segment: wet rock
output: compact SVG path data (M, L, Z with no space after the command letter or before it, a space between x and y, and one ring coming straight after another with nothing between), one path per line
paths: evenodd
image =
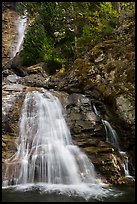
M85 95L74 93L72 95L71 93L68 97L68 103L67 107L72 106L77 106L82 107L83 105L86 106L91 106L91 104L89 98L88 99Z
M48 75L48 73L46 71L47 66L46 63L42 62L41 63L34 65L31 66L26 68L26 70L29 75L34 74L40 74L44 77L46 78Z
M40 74L33 74L26 76L19 79L18 83L28 86L33 87L42 87L46 89L50 89L55 88L55 84L50 83L49 78L50 77L46 77Z

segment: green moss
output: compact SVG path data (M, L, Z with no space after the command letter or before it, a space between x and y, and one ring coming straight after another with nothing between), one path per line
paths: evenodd
M100 84L102 85L99 85L99 90L103 95L106 91L106 86L104 84Z
M95 153L100 152L107 152L108 151L109 152L114 151L113 148L109 147L95 147L92 146L84 148L84 150L92 152L97 152Z
M63 66L59 71L59 73L63 74L64 72L65 74L65 68Z
M126 82L125 87L128 89L129 93L134 94L135 94L135 86L133 84L127 83Z
M27 73L30 74L35 74L42 71L42 67L37 65L33 66L31 66L27 68Z
M28 92L37 91L42 91L42 88L36 87L27 87L25 93L26 95Z

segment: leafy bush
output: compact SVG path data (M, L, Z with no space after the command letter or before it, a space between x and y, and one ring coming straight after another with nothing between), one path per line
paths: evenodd
M84 25L83 28L81 36L78 39L78 44L77 57L80 57L85 52L86 52L99 41L109 37L110 35L111 37L112 32L116 25L117 25L118 21L119 14L117 10L113 9L111 2L100 2L102 3L98 4L98 9L92 10L88 12L87 20L87 24Z

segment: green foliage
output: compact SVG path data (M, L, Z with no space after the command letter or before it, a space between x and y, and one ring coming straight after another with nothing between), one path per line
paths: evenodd
M113 9L111 2L102 2L98 4L93 8L95 9L92 9L89 7L90 8L88 12L87 12L88 14L85 21L87 22L83 27L82 33L80 37L78 39L78 44L77 57L79 57L90 48L95 45L98 41L102 40L107 37L108 38L111 34L116 25L117 25L118 21L119 14L118 11Z
M91 47L100 40L110 36L118 21L119 13L117 9L115 9L111 2L25 2L20 4L20 10L23 12L27 11L28 15L35 16L35 22L28 30L26 34L22 52L24 61L24 64L29 65L37 62L41 60L47 62L56 61L56 58L59 58L62 63L65 64L70 63L78 57L82 55Z
M54 49L53 43L51 39L47 37L45 37L43 42L42 49L42 54L41 52L43 61L47 62L48 61L54 59L55 52Z
M129 12L135 12L135 2L120 2L121 8L121 10Z
M38 2L18 2L17 8L18 12L22 15L24 15L26 12L27 10L27 15L33 17L31 16L36 16L37 15L39 11L40 3Z
M37 21L35 21L28 29L26 33L24 42L23 46L23 50L21 53L21 55L23 59L23 64L27 66L28 66L32 65L41 61L47 61L52 59L54 54L54 47L53 47L51 39L46 35L45 30L42 24L38 24L40 23Z
M113 27L115 27L117 23L117 18L118 20L119 15L118 11L113 9L111 2L107 2L103 3L100 3L100 19L99 17L100 22L103 26L102 27L102 31L107 34L107 33L111 33Z

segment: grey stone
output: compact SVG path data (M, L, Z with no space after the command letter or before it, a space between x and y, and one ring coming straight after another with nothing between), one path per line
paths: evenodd
M18 79L22 78L20 77L15 74L12 75L8 75L7 77L8 81L12 82L13 83L17 82L18 80Z
M134 124L135 122L135 112L134 107L130 100L125 96L124 95L120 95L120 96L116 98L117 109L118 109L117 111L119 115L123 117L126 122L130 124Z
M15 91L19 92L24 91L22 90L26 87L24 85L18 84L13 84L9 85L5 85L3 86L3 90L8 91Z

